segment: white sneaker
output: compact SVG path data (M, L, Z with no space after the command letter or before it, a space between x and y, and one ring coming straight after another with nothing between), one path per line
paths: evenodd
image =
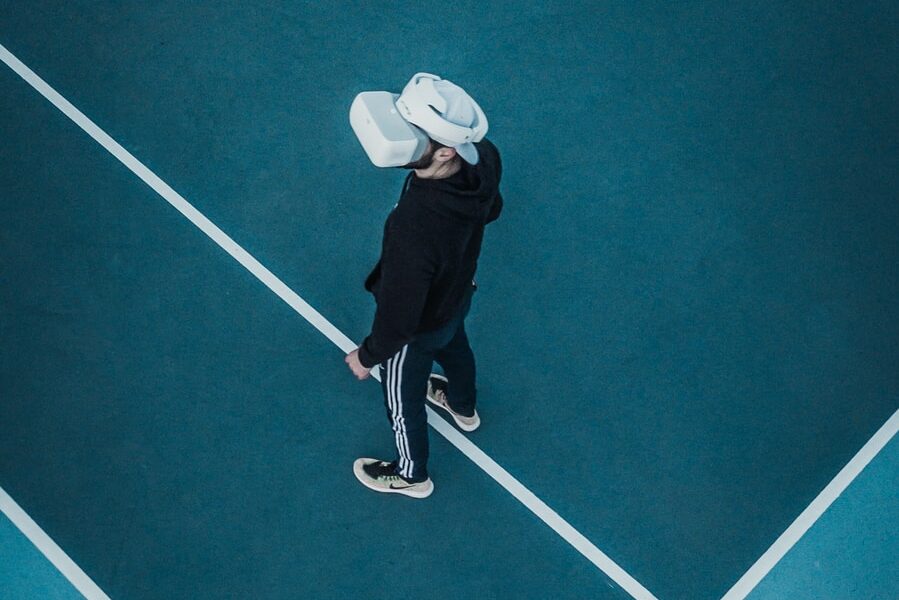
M448 382L447 378L437 374L433 373L429 376L427 396L428 401L438 407L448 412L452 417L458 427L467 432L473 431L479 427L480 423L480 419L476 409L472 416L464 416L454 411L449 405L447 400L446 391Z
M434 486L430 478L422 482L410 483L396 472L396 464L369 458L360 458L355 461L353 466L354 474L361 483L372 490L385 493L397 493L416 498L426 498L433 492Z

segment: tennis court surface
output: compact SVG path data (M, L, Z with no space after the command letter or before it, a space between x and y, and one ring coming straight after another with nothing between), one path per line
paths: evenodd
M808 526L875 455L865 489L888 499L897 495L893 436L899 422L899 68L899 8L874 2L839 7L763 2L750 6L512 2L387 6L365 3L48 2L0 3L0 362L0 489L109 598L723 598L780 597L760 560L780 560L772 545L783 534L798 541L797 516ZM468 330L478 359L480 430L464 436L443 420L431 431L433 495L425 501L374 494L357 483L350 468L357 456L389 456L393 442L376 383L356 381L345 368L341 344L367 335L374 308L361 283L378 256L384 219L397 199L405 172L373 168L349 128L348 105L360 90L397 90L418 70L440 74L470 90L490 118L490 138L502 152L504 213L487 231ZM897 597L895 500L878 505L877 525L813 539L862 550L867 576L832 597ZM0 597L78 597L54 568L36 585L42 559L3 501L0 544L16 566L0 567ZM839 499L830 513L847 523L870 502ZM802 562L827 554L800 541ZM781 597L823 597L807 586Z

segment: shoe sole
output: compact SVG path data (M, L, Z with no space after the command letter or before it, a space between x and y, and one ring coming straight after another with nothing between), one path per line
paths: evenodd
M464 431L469 432L475 431L480 426L480 419L473 425L468 425L461 421L459 419L446 402L440 402L432 397L428 393L427 398L429 403L444 410L451 416L458 427ZM428 377L440 380L444 382L448 382L447 378L437 374L432 374Z
M374 459L359 458L355 461L353 467L354 476L366 487L374 491L382 493L393 493L400 494L414 498L421 499L426 498L432 494L434 487L430 479L426 481L429 485L416 489L405 488L403 489L395 489L379 487L372 484L368 476L363 470L363 466L373 461L378 462Z

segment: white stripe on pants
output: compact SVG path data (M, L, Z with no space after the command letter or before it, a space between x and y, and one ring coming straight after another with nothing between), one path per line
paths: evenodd
M411 477L413 472L413 463L408 446L408 438L406 433L405 422L402 412L402 371L408 347L406 344L393 358L387 360L387 380L386 385L389 409L390 409L396 444L399 455L398 468L399 474L405 477Z

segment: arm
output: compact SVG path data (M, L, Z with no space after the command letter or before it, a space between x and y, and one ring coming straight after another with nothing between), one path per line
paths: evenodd
M363 367L369 369L391 357L411 340L418 326L434 274L434 264L424 255L424 245L418 242L414 231L400 229L390 232L390 242L385 246L381 260L381 281L379 287L376 311L371 333L363 342L358 350L358 358Z

